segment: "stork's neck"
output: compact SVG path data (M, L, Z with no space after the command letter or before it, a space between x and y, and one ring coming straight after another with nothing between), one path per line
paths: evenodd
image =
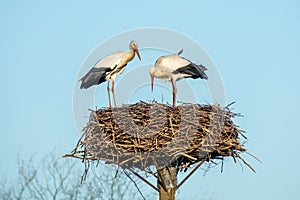
M135 55L135 51L132 49L131 48L128 56L127 61L127 62L131 61L133 59Z

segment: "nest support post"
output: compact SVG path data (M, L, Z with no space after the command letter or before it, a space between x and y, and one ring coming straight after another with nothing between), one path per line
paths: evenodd
M177 187L177 169L174 167L163 167L165 168L157 169L158 174L159 174L157 182L158 187L159 191L159 200L175 200L175 195Z

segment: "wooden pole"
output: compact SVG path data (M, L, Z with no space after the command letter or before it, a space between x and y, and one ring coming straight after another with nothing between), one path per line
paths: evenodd
M160 175L159 174L158 180L159 196L159 200L175 200L175 195L177 187L177 171L175 167L165 167L161 169L157 169ZM160 185L163 184L164 184L164 186Z

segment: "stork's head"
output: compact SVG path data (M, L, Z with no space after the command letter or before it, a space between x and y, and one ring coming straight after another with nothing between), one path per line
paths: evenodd
M154 78L154 74L156 69L155 66L151 66L149 70L149 72L151 79L151 91L153 92Z
M138 43L135 41L133 40L131 41L129 46L130 50L134 50L136 53L139 59L141 60L141 59L138 48Z

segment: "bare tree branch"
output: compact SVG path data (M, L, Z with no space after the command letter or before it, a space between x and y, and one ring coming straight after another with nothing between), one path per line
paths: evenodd
M85 180L81 185L81 176L84 166L75 160L61 158L59 153L51 152L37 165L32 158L25 160L18 158L17 163L18 175L17 180L10 180L10 182L3 178L0 182L0 199L11 200L33 199L40 200L54 200L58 199L79 200L122 200L145 199L150 199L140 195L133 186L130 179L119 178L119 174L115 177L115 172L110 172L104 170L100 171L103 180L100 180L95 174L91 174L85 178ZM104 181L109 179L109 177L114 177L109 181ZM96 168L94 170L100 170L102 169Z

